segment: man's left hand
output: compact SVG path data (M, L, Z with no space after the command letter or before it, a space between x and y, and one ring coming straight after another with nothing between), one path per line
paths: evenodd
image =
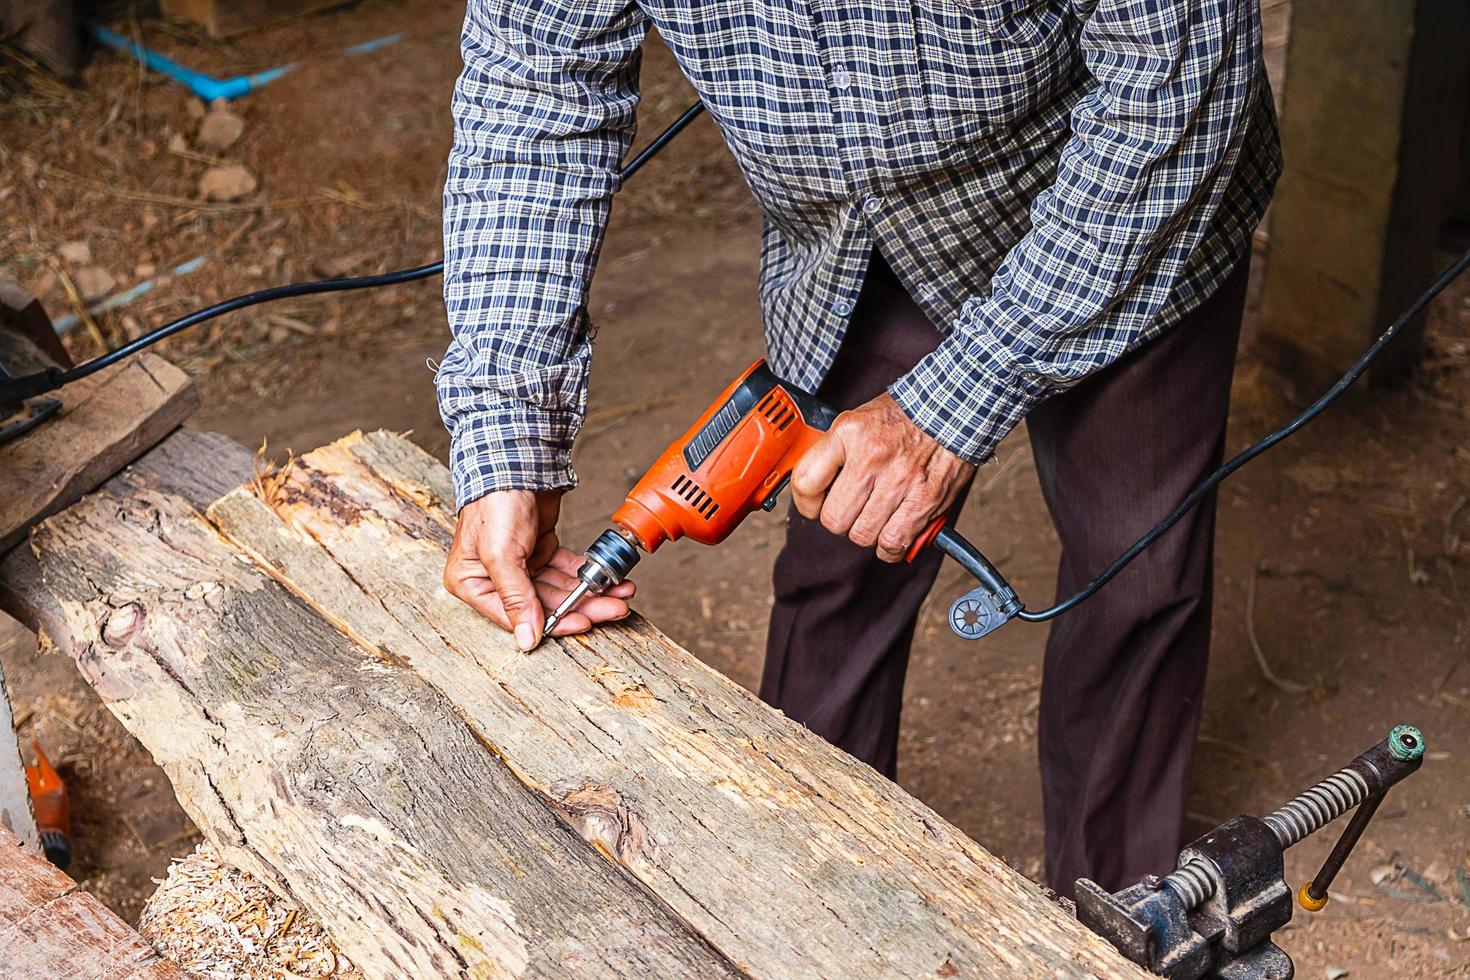
M901 560L912 543L934 518L948 510L973 475L976 467L951 453L915 425L887 392L857 408L841 414L827 433L807 452L792 473L791 486L796 509L805 517L819 520L829 532L847 537L861 547L874 547L879 558L890 563Z

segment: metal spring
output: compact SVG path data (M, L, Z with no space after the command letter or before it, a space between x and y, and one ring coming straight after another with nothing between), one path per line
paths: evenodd
M1346 768L1324 779L1262 819L1271 829L1284 849L1290 847L1358 805L1369 795L1370 789L1364 777L1356 769ZM1197 859L1168 874L1163 883L1173 888L1183 901L1186 909L1194 910L1214 895L1215 885L1204 862Z
M1346 768L1326 778L1263 818L1284 848L1289 848L1365 800L1370 793L1370 789L1363 775L1354 769Z
M1171 886L1183 901L1186 909L1193 910L1202 904L1214 894L1215 886L1213 879L1209 876L1204 862L1196 859L1166 876L1164 884Z

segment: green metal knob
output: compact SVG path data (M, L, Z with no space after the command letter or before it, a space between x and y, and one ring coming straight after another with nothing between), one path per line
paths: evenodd
M1397 760L1407 762L1419 759L1424 754L1424 738L1420 729L1412 725L1398 725L1391 730L1388 741L1390 754Z

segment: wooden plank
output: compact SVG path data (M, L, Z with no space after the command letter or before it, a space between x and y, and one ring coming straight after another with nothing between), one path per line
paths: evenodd
M284 472L224 498L208 514L224 535L359 643L413 668L445 697L531 788L552 802L593 845L650 889L715 946L755 975L777 977L930 975L1072 977L1141 975L1024 879L896 785L771 709L687 653L640 618L522 656L509 638L448 595L439 584L454 517L447 471L404 439L377 433L350 437L298 460Z
M185 809L227 859L317 915L339 945L368 976L731 977L737 972L657 901L581 843L418 676L350 640L225 545L184 498L150 487L141 473L130 470L34 531L31 544L65 627L50 634L73 638L69 652L105 702L165 768Z
M1287 373L1309 390L1341 374L1434 275L1433 253L1458 176L1459 150L1470 90L1470 5L1429 0L1293 0L1287 53L1281 130L1286 167L1273 201L1260 335L1281 358ZM1371 374L1380 380L1398 373L1418 357L1423 330L1415 327L1376 364Z
M161 10L166 17L200 23L214 36L226 36L243 32L275 21L344 5L348 0L161 0Z
M0 495L0 554L15 545L35 522L75 501L158 442L198 408L198 397L188 376L161 358L145 353L64 388L60 394L64 406L59 415L19 439L0 446L0 472L3 476L3 491Z
M88 893L82 891L71 879L23 846L14 835L0 827L0 975L17 980L38 980L63 977L81 980L183 980L184 974L172 963L162 958L142 937Z
M15 721L2 666L0 664L0 827L14 834L21 844L28 846L37 854L41 853L40 841L31 806L26 777L17 739ZM17 629L7 618L0 616L0 649L5 646L4 633L6 627Z

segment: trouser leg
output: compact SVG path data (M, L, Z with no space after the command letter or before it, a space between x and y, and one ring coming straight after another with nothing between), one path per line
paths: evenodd
M825 530L819 523L802 517L792 508L788 520L787 539L774 567L774 597L760 697L838 746L893 779L904 678L918 611L936 576L942 556L931 548L912 563L882 563L873 553ZM872 399L939 344L941 337L876 252L840 354L818 393L829 405L846 411Z
M1038 725L1046 836L1045 877L1061 894L1073 895L1075 878L1086 876L1113 891L1149 872L1171 871L1177 855L1209 653L1215 500L1204 501L1092 599L1054 621L1046 650ZM1230 388L1249 267L1244 262L1211 299L1176 328L1076 387L1038 406L1027 418L1041 486L1063 546L1056 594L1072 595L1175 505L1222 458Z

